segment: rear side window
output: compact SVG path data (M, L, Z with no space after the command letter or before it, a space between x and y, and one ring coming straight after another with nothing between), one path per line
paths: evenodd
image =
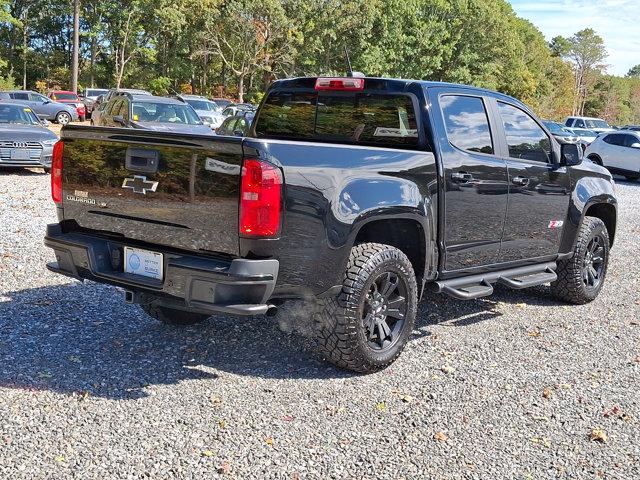
M547 135L532 117L522 110L511 105L500 102L498 102L499 111L503 124L506 136L510 158L530 160L544 162L549 162L551 153L551 142Z
M451 144L458 148L472 152L490 154L494 153L488 118L483 101L480 97L457 95L446 95L439 98L448 138Z
M26 93L12 93L11 96L13 99L20 100L29 100L29 95Z
M258 137L324 141L397 148L419 148L419 139L415 109L409 96L398 94L346 93L272 92L263 105L257 119L256 132Z

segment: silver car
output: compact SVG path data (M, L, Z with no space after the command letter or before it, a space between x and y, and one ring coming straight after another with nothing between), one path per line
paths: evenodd
M209 126L213 130L215 130L221 126L226 117L222 114L222 110L216 103L209 100L205 97L196 95L189 95L186 94L182 95L178 95L177 98L190 105L196 112L204 124Z
M38 117L53 121L62 125L66 125L72 121L78 121L79 117L76 107L73 105L56 102L39 93L26 90L15 90L11 91L0 92L0 99L8 100L12 103L23 105L32 109Z
M599 135L587 148L584 155L593 162L603 166L613 173L625 176L628 180L633 181L640 178L640 132L627 130L613 132Z
M38 118L30 108L19 104L0 102L0 167L41 167L48 171L51 166L53 147L58 140L57 136L43 125L43 121Z

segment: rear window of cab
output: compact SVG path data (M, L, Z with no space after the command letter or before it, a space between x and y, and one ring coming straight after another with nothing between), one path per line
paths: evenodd
M393 94L358 92L286 92L272 91L261 107L256 121L255 130L257 138L268 138L315 141L364 145L396 148L417 149L420 143L414 104L409 96L404 94Z

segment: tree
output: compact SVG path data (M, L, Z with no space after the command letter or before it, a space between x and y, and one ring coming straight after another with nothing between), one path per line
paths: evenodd
M629 77L640 78L640 64L639 64L637 65L636 65L629 70L626 76Z
M562 56L568 59L574 66L575 82L575 91L573 109L573 115L582 115L584 111L584 107L589 93L589 89L597 79L597 75L606 67L602 64L607 55L603 40L591 27L578 32L568 39L566 39L566 43L558 37L557 45L565 49Z

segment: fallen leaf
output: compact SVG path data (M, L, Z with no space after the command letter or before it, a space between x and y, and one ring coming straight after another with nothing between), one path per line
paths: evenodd
M294 420L294 417L290 415L285 415L281 418L283 421L287 421L289 422Z
M219 467L218 465L217 472L220 474L225 474L223 475L229 474L231 470L231 466L229 462L225 461Z
M227 426L227 424L225 420L219 420L218 424L221 429L225 429Z
M205 450L203 451L202 452L202 456L207 457L212 457L216 455L216 454L214 451L210 450Z
M59 463L67 462L64 456L65 455L59 455L55 457L55 461Z
M266 438L264 442L266 442L264 443L270 446L273 446L274 442L272 438L273 437L269 437L267 438Z
M543 398L547 399L551 398L552 394L552 392L551 388L548 387L544 388L544 389L542 394Z
M441 371L446 374L451 374L455 372L455 368L451 366L447 365L441 367Z
M400 395L400 400L405 403L410 403L413 401L413 397L409 395Z
M515 306L517 308L522 308L526 307L526 304L524 303L516 303Z
M609 410L606 410L603 415L603 416L607 418L611 416L619 416L620 412L620 411L619 407L615 406Z
M542 333L538 330L531 330L533 331L529 331L528 334L531 337L539 337L541 334Z
M81 363L81 361L79 357L74 355L68 357L71 362L77 363Z
M443 432L441 431L439 431L435 433L433 437L434 439L440 442L445 442L448 440L448 436Z
M591 430L589 437L591 441L597 441L603 443L607 443L608 441L608 437L605 431L599 428L595 428Z
M222 405L223 401L219 397L215 396L211 396L210 399L211 403L215 406L218 407Z
M376 409L379 411L385 411L387 407L385 402L380 402L376 404Z

